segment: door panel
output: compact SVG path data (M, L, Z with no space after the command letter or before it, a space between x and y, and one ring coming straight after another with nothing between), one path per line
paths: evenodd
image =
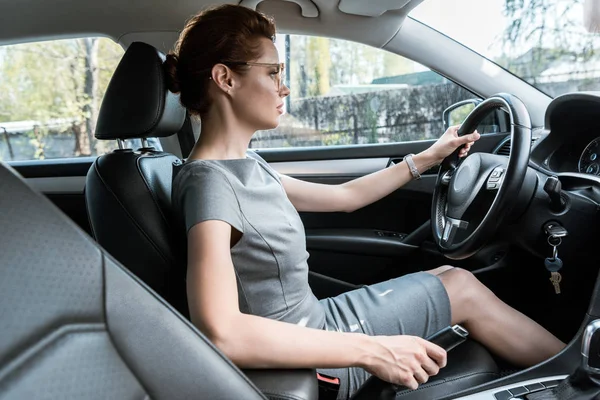
M338 212L326 213L300 212L307 234L307 248L310 254L309 262L310 270L316 274L312 281L318 281L322 275L357 286L374 283L409 273L432 268L448 263L447 259L439 253L431 240L431 230L429 222L432 195L437 176L437 169L433 168L422 175L422 179L413 181L379 201L351 213ZM353 146L275 150L264 149L257 152L279 172L288 174L296 178L322 184L340 184L386 167L394 160L400 160L404 154L421 152L431 145L434 141L422 141L381 145ZM452 262L453 265L473 269L497 262L498 244L489 251L483 250L480 257ZM492 152L507 134L486 134L473 146L472 151Z
M424 174L421 180L413 181L379 201L351 213L338 212L330 213L300 213L307 233L307 248L310 254L309 263L311 271L310 280L316 294L321 297L417 271L436 267L447 261L436 249L430 239L430 227L429 223L431 198L437 177L436 170L432 169ZM424 141L379 145L323 147L256 151L280 172L312 182L327 184L339 184L387 167L391 160L398 160L408 153L418 153L431 145L433 141ZM95 158L11 162L10 163L30 184L43 193L87 232L91 234L86 211L84 193L85 177ZM491 152L507 134L490 134L482 137L471 151ZM474 265L488 265L498 252L494 251L481 251L482 259L474 258L452 264L472 269Z
M7 162L34 188L43 193L60 209L92 237L86 209L84 191L86 175L95 158L90 156L85 158Z

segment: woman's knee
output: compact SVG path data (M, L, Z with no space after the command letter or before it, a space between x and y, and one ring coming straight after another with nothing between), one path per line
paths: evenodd
M481 284L475 276L469 271L461 268L451 267L446 269L438 275L445 287L453 307L461 307L459 308L471 307L477 304L478 295Z

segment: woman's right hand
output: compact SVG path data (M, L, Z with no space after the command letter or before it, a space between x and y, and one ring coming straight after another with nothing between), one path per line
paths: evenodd
M402 385L414 390L421 384L427 382L430 376L436 375L440 369L446 366L447 359L446 351L438 345L416 336L402 335L398 336L371 336L376 344L374 352L364 367L368 372L385 381L398 385Z

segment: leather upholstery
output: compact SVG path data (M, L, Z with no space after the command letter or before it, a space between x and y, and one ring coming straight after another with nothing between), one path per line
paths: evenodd
M134 42L129 46L117 68L108 86L100 108L95 134L96 139L126 139L156 137L168 137L179 131L183 125L186 113L184 108L179 104L179 96L168 91L162 65L165 56L150 45L140 42Z
M97 158L87 175L85 193L91 229L97 241L114 257L163 297L183 315L188 316L185 282L186 239L181 227L177 229L171 217L171 189L173 165L182 162L176 156L167 153L150 151L146 152L134 152L130 150L120 150Z
M0 283L0 399L110 399L125 398L182 399L200 398L221 399L265 399L261 392L197 330L150 289L110 257L47 199L34 191L8 166L0 163L0 242L2 246L0 253L1 276Z
M440 370L439 374L430 378L430 380L413 391L406 389L397 392L396 399L409 400L431 400L443 397L470 388L500 377L498 367L488 351L482 345L475 341L469 339L462 344L448 352L448 359L447 366Z

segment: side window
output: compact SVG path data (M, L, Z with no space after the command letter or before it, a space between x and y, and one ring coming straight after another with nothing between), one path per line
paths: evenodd
M345 145L355 145L373 143L387 143L434 139L439 137L444 131L442 116L444 109L458 101L474 98L473 94L436 73L413 61L387 51L352 42L336 39L295 35L279 35L276 43L279 50L280 60L286 63L285 81L291 92L285 103L286 111L276 129L258 132L251 141L251 147L262 148Z
M114 150L117 146L116 141L98 141L93 137L99 108L109 81L124 52L121 46L107 38L82 38L21 44L0 47L0 160L28 160L95 156Z

